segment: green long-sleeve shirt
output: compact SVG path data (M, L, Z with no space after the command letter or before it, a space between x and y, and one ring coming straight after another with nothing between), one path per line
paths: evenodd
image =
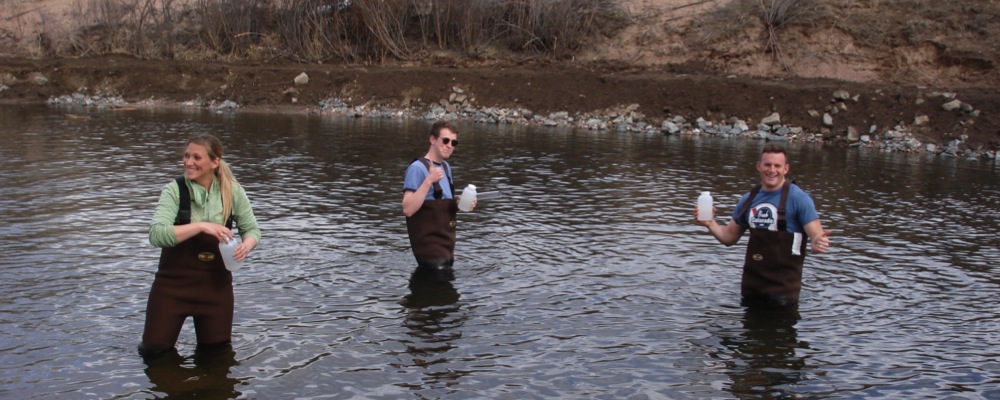
M177 243L173 228L180 207L179 188L176 181L172 181L163 187L153 218L149 233L149 242L156 247L174 247ZM222 214L223 210L219 180L214 179L210 190L185 178L185 183L188 187L191 199L191 222L208 222L224 224L226 219ZM238 233L244 241L251 236L260 244L260 231L249 200L244 189L240 186L234 185L232 210L234 221L234 227L238 227Z

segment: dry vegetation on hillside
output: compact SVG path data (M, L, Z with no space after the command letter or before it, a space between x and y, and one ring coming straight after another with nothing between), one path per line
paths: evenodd
M644 67L672 67L683 70L756 76L824 77L857 81L886 81L914 84L993 86L1000 84L995 68L1000 60L1000 2L989 0L938 1L916 0L379 0L0 0L0 54L23 57L86 57L121 53L145 59L286 61L367 64L461 62L594 61Z
M777 110L790 123L837 137L850 127L888 129L926 114L930 119L921 132L937 143L964 136L968 142L996 146L1000 141L1000 2L993 0L934 1L930 0L0 0L0 78L23 83L0 82L0 100L39 100L80 90L135 98L234 100L246 105L314 104L333 95L361 99L364 104L430 104L446 97L457 81L474 93L480 104L554 111L588 112L632 104L653 123L676 114L715 119L736 116L753 122ZM836 126L824 126L805 111L829 109L831 93L840 88L861 96L850 109L838 114ZM963 114L942 110L935 96L952 94L976 109ZM309 88L288 88L292 77L306 71L312 79ZM36 72L51 78L45 87L23 84Z

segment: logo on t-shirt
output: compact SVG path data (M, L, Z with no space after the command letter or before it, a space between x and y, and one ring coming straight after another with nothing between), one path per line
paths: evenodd
M758 229L765 229L773 231L777 231L777 208L773 204L767 203L762 203L750 209L749 224L751 228Z

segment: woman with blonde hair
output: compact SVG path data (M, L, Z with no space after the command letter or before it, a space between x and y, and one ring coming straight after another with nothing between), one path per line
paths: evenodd
M232 273L226 269L218 245L234 239L232 228L237 226L242 242L235 248L235 259L242 261L256 246L260 239L260 231L246 192L237 182L222 157L223 151L221 143L214 135L202 134L192 138L187 142L183 156L184 176L163 186L150 228L149 239L151 244L162 248L158 269L148 298L145 325L139 352L146 357L173 350L185 319L189 316L193 317L198 346L230 345L234 305Z

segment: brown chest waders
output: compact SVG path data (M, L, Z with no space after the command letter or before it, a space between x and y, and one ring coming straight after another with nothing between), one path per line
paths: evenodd
M157 272L148 298L144 331L139 350L145 355L152 355L172 349L175 345L184 322L189 315L193 318L198 345L216 345L230 342L234 308L232 273L226 269L218 245L218 238L201 233L173 247L162 249ZM190 197L182 177L177 179L181 190L181 207L175 225L190 224ZM227 222L227 228L232 226L231 216Z
M746 252L741 285L741 294L745 304L756 304L785 305L797 303L800 295L802 274L805 256L805 239L798 244L798 255L794 255L795 234L786 230L787 226L785 206L790 188L788 181L783 185L778 210L778 231L750 228L750 237ZM761 188L759 184L753 189L740 214L746 213L753 199Z
M450 281L455 278L452 269L454 258L454 250L456 239L456 227L457 201L453 198L443 198L443 190L437 181L434 185L433 200L424 200L423 204L419 210L411 216L406 218L408 234L412 251L416 259L418 266L411 279L429 279ZM421 160L430 172L430 161L425 158ZM451 181L446 167L445 176Z

